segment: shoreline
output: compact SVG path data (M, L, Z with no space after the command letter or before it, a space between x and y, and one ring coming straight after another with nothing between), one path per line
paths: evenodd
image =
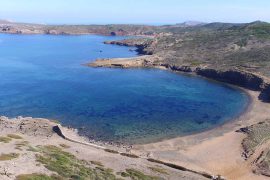
M48 177L57 174L65 179L71 175L68 173L79 173L81 177L88 176L83 179L89 179L89 172L96 173L96 176L107 177L103 179L115 179L129 176L122 176L122 172L132 172L141 174L146 177L159 177L162 179L166 179L170 178L177 179L185 177L189 177L192 179L200 179L205 180L210 179L213 175L199 171L199 172L170 164L163 164L156 162L149 161L148 159L141 158L128 153L118 153L104 149L100 149L96 146L90 146L86 143L77 143L80 142L85 142L83 137L79 136L74 129L69 129L64 127L60 129L72 139L66 139L60 136L53 130L58 124L47 119L26 117L20 117L11 119L1 116L0 119L0 143L2 148L0 150L0 179L11 180L15 179L20 176L27 175L28 176L40 175ZM50 157L45 161L40 161L41 157L45 158ZM68 167L63 170L63 166ZM83 167L83 169L78 169L78 167ZM160 170L161 173L154 170ZM49 161L54 164L47 163ZM52 166L58 168L51 168ZM56 157L62 157L59 159ZM69 166L73 168L68 168Z
M99 59L95 61L88 64L84 64L84 65L95 68L99 68L103 67L108 68L117 68L130 69L135 68L133 69L139 68L146 69L144 68L157 69L164 70L181 75L188 76L192 76L200 78L204 80L211 81L214 83L217 83L225 85L239 90L246 94L247 98L248 98L247 103L241 112L239 113L234 117L230 119L226 120L222 123L212 127L196 132L171 138L165 138L161 140L156 141L156 142L132 144L132 146L138 146L158 143L172 140L189 136L198 135L213 131L214 130L229 124L237 122L243 116L249 112L252 108L253 103L256 98L260 101L259 98L259 91L251 90L245 88L237 85L213 79L200 75L193 71L178 71L162 66L142 66L139 61L139 64L137 63L136 62L129 67L130 64L122 66L122 67L118 65L119 61L125 64L126 62L129 63L129 61L134 61L134 59L139 59L140 62L142 58L142 56L137 56L139 57L125 58L101 59ZM258 93L258 97L254 97L253 93ZM101 62L101 64L95 64L97 61L97 63ZM115 59L116 60L116 64L114 64ZM105 61L105 64L102 63ZM150 55L145 55L148 56Z
M235 132L241 128L255 124L264 120L266 117L256 119L258 116L258 107L267 110L270 114L270 104L262 102L258 99L259 92L248 90L239 87L235 87L244 90L250 99L249 103L244 111L238 117L226 122L223 124L205 131L193 134L162 140L162 141L144 144L135 144L130 148L128 153L136 155L144 159L154 159L161 162L169 162L177 166L186 168L195 172L202 172L208 174L213 174L217 175L219 174L229 179L253 180L255 178L260 180L266 177L252 173L252 168L242 156L243 150L241 144L242 140L247 136L243 133ZM103 146L106 150L106 148L122 152L127 151L128 148L124 146L118 146L114 144L103 142L88 141L87 137L79 135L76 129L71 128L70 131L74 132L79 140L86 143L90 142L94 144ZM217 144L221 146L224 144L231 144L224 149L218 149L218 160L208 153L209 149L213 150L217 148ZM203 164L206 162L201 163L199 158L189 153L193 153L199 151L204 154L202 159L207 159L207 163L211 165L211 168ZM229 163L224 163L220 169L216 170L210 169L212 168L220 166L220 160L226 160L233 161ZM245 165L239 169L237 165L239 162ZM232 151L234 156L230 156L229 151ZM231 164L235 166L234 168L230 168ZM68 129L65 126L64 129ZM229 168L229 171L226 169ZM237 172L240 171L240 174Z
M99 59L86 65L91 67L122 68L154 68L198 76L209 80L227 84L234 87L238 88L247 94L249 99L249 103L244 111L236 117L218 126L202 132L175 138L167 139L157 142L145 144L141 144L134 145L133 152L162 161L168 161L181 166L198 171L208 172L212 174L220 174L229 179L253 180L254 179L265 179L265 176L253 174L253 168L255 165L250 162L245 160L242 156L244 152L242 145L242 142L246 135L247 134L235 132L241 128L253 125L260 122L266 121L268 117L267 114L270 114L270 105L267 101L269 97L262 97L262 93L267 93L269 89L269 79L265 77L236 69L223 71L205 68L206 72L213 71L215 75L214 78L203 73L197 73L205 70L203 68L183 66L177 67L162 64L155 64L155 59L160 58L153 55L147 55L130 58ZM241 77L240 79L246 79L250 84L238 84L230 79L222 79L224 73L226 78L231 76L225 74L235 74ZM252 82L255 82L257 86L253 86ZM244 165L239 167L239 163ZM197 157L199 153L201 156Z
M184 135L180 135L176 137L170 138L166 138L166 137L160 140L148 143L138 143L132 144L132 146L136 146L152 144L159 143L165 141L181 138L189 136L198 135L199 135L206 132L215 130L215 129L223 126L230 123L234 123L236 122L243 116L251 110L252 110L252 103L254 102L254 98L252 94L254 93L258 93L260 92L248 90L242 87L237 86L232 84L227 83L218 81L211 79L192 73L193 74L188 74L184 72L177 72L166 69L162 69L162 70L166 70L172 73L174 73L185 76L192 76L200 78L207 81L211 81L212 83L216 83L225 85L235 89L244 92L247 97L247 101L242 110L233 117L228 119L223 122L212 127L211 127L195 132L188 133Z
M163 138L160 140L155 141L147 143L141 143L127 144L120 142L114 142L108 141L96 140L95 138L91 139L85 135L79 133L79 129L71 126L63 125L60 123L59 125L65 129L68 129L75 132L78 136L82 138L85 143L89 143L104 147L105 148L111 148L116 149L121 151L121 150L135 146L139 146L158 143L175 139L182 138L189 136L198 135L212 131L225 125L228 124L232 123L239 120L239 118L247 113L251 108L254 99L251 95L249 91L243 88L233 85L217 81L203 77L201 77L195 74L189 74L181 73L181 75L191 75L196 77L202 78L206 80L213 81L216 83L221 83L244 92L246 95L248 99L243 110L234 117L224 121L224 122L215 126L195 132L192 132L184 135L180 135L175 137L169 138ZM20 116L16 117L0 116L9 119L31 118L36 119L44 119L54 122L52 123L57 122L58 124L58 120L56 121L48 119L45 117L26 117Z
M248 158L243 157L243 140L248 135L238 129L243 128L262 122L269 121L270 108L270 104L265 102L270 100L270 79L255 71L246 68L234 68L234 66L224 66L224 70L219 64L194 63L190 62L184 65L180 60L177 65L165 60L165 57L158 53L151 55L153 52L149 44L134 42L123 42L127 43L121 45L133 45L139 52L139 46L142 46L140 50L145 56L130 58L101 59L91 63L87 66L99 67L120 68L157 68L174 72L186 74L192 74L214 81L220 82L234 86L245 91L250 99L245 110L236 117L229 120L215 127L195 133L174 138L165 139L160 141L146 144L138 144L134 146L126 152L130 155L134 154L139 156L139 159L126 159L120 156L106 152L102 150L75 142L70 142L55 134L50 137L46 134L41 136L36 137L35 133L39 134L44 132L44 128L49 130L49 126L32 118L38 127L34 127L35 132L29 136L21 132L21 126L15 126L18 122L8 122L2 121L1 127L3 130L0 134L6 136L11 132L17 132L36 146L41 145L51 144L59 146L63 142L72 147L67 150L75 154L81 159L86 158L89 160L101 160L108 167L113 167L117 172L124 171L127 161L129 167L133 167L134 162L141 170L147 169L146 162L141 164L140 160L153 159L158 161L169 162L177 166L184 167L195 172L206 172L210 174L220 174L228 179L249 180L258 179L258 180L267 178L261 175L255 174L254 168L257 161L263 153L265 149L259 149L260 151L253 154ZM67 132L70 139L77 138L79 142L91 142L84 137L79 135L76 129L63 127ZM106 147L114 148L119 151L128 149L106 142L93 142L99 145L100 143ZM50 33L47 35L71 35L65 34L61 31L52 29L44 32ZM9 164L12 173L17 174L20 167L14 169L13 164ZM36 167L40 171L49 174L49 172L42 167ZM28 160L26 166L31 161L32 167L35 163L34 158ZM102 33L110 34L117 33L110 30ZM7 153L4 145L1 153ZM25 161L18 160L20 164L24 164ZM26 28L23 34L29 32ZM102 35L100 33L88 35ZM33 127L27 129L32 132ZM19 122L26 118L18 119ZM181 43L175 42L176 46ZM165 54L170 55L168 50ZM252 47L257 47L255 43ZM211 51L201 51L208 53ZM22 33L13 33L20 35ZM160 48L168 47L166 42L166 46ZM19 153L18 149L14 151ZM7 166L0 163L1 166ZM179 50L178 46L175 51ZM217 48L212 51L221 49ZM202 57L207 59L208 56ZM194 50L202 50L198 49L194 48ZM157 40L154 44L159 42Z
M260 176L253 174L251 165L247 163L242 156L243 151L241 144L246 135L235 131L241 128L255 124L265 120L267 117L266 112L270 113L270 104L261 102L257 97L258 92L250 91L247 90L252 100L246 112L239 117L218 127L201 133L165 140L160 142L134 146L135 152L140 153L146 152L156 159L165 160L193 169L200 170L222 175L230 179L243 179L264 178L264 176ZM246 168L239 168L239 163L244 164ZM241 174L237 174L238 171L245 172ZM261 113L262 110L265 114Z
M134 145L128 152L126 147L121 147L101 142L94 142L94 144L100 145L106 148L122 152L127 152L131 154L134 154L144 159L155 159L164 162L169 162L178 166L197 172L203 172L209 174L219 174L230 179L240 179L242 178L234 178L240 175L232 175L223 170L227 168L226 166L232 164L238 164L239 160L242 164L247 164L241 156L242 149L241 142L246 135L240 133L236 133L235 131L252 124L259 122L259 120L252 121L253 116L249 116L254 112L254 107L260 104L268 105L269 113L270 111L270 105L262 102L257 97L259 93L241 88L248 94L251 100L245 112L244 112L237 118L209 130L194 134L165 140L157 142L140 145ZM219 167L220 165L220 160L228 159L228 153L227 151L237 151L238 153L229 158L232 161L237 160L237 163L228 163L222 168L217 170L204 166L205 161L201 162L201 158L196 157L197 151L204 153L202 157L207 160L208 164L214 163L215 165L210 166ZM89 141L85 137L78 134L77 130L72 128L70 129L64 127L70 135L79 141L88 143ZM218 152L224 156L222 157L218 157L218 160L212 158L212 154L208 154L209 150L217 149L217 144L221 146L225 143L229 143L228 149L224 148L220 148ZM242 179L250 179L261 177L253 174L250 168L246 165L248 168L240 170L246 172ZM94 147L91 147L85 144L84 145L76 142L71 142L77 144L79 147L86 146L85 149L96 149L95 151L104 153L104 151ZM249 118L248 121L244 119ZM207 146L204 146L206 142Z
M261 177L252 173L251 165L241 157L243 151L241 144L245 135L241 133L235 132L241 128L263 121L267 119L267 114L270 114L270 104L265 103L258 99L261 92L260 91L256 92L240 87L236 87L245 91L250 98L250 102L247 106L247 109L237 117L225 122L225 123L199 133L192 134L160 141L158 142L139 145L134 145L131 152L141 157L151 158L166 162L169 162L188 169L191 169L197 172L210 172L210 174L220 174L230 179L251 179ZM113 67L130 68L130 63L134 63L134 59L138 59L135 62L135 67L158 68L165 70L187 74L193 74L197 76L219 82L218 79L212 79L208 76L204 76L198 73L197 68L184 66L177 67L161 64L156 65L150 58L160 58L153 56L141 56L134 58L123 58L116 63L114 59L98 60L93 63L100 62L102 63L94 67ZM104 146L108 145L117 149L122 148L101 142ZM238 167L239 163L244 165L244 167ZM91 149L91 147L85 147L85 151L87 148ZM78 137L81 138L85 140L83 136ZM79 136L77 132L75 136ZM227 84L229 82L222 82Z
M165 141L181 138L189 136L197 135L210 131L214 130L227 124L232 123L239 120L240 117L244 115L250 110L252 109L252 103L254 102L254 98L250 93L251 91L244 88L239 86L223 82L222 82L212 79L198 75L192 72L192 73L173 71L166 68L153 67L153 69L159 69L168 71L179 75L196 77L207 81L211 81L214 83L222 84L238 90L241 91L246 94L248 100L247 101L244 108L232 118L230 118L219 124L212 127L195 132L192 132L184 135L180 135L172 138L163 138L160 140L155 141L147 143L141 143L127 144L120 142L116 142L97 140L94 138L92 139L84 135L79 133L79 128L75 128L71 126L67 125L62 125L60 121L60 125L67 129L69 129L75 131L80 137L84 138L84 141L95 144L101 146L107 147L111 147L121 149L132 146L137 146L158 143ZM5 117L9 119L13 119L20 118L23 116L14 117L2 116L0 117ZM46 119L48 118L44 117L31 117L29 118L42 119ZM52 120L48 119L53 122L55 121L53 120ZM252 91L252 92L256 93L256 91Z
M252 100L247 109L240 117L215 128L199 133L171 139L165 140L159 142L140 145L134 145L133 148L127 153L136 155L140 157L140 159L153 159L162 162L169 162L179 167L183 167L188 170L195 172L201 173L218 175L219 174L230 179L253 179L254 177L263 179L264 177L253 174L247 163L241 155L242 149L241 142L245 135L241 133L235 132L241 128L258 122L263 119L253 119L254 115L254 108L255 110L255 118L258 113L258 106L260 107L263 105L265 112L265 107L270 113L270 105L259 101L257 97L258 92L250 91L247 90ZM85 137L78 134L76 129L63 127L65 134L68 134L71 139L75 139L77 142L71 141L67 139L60 140L69 144L77 144L76 146L80 148L84 147L84 149L92 149L92 151L105 153L104 150L96 147L87 145L88 141ZM246 173L241 175L241 176L225 172L226 166L231 164L238 165L239 162L244 163L246 168L240 170ZM212 169L205 165L205 161L213 167L219 167L222 160L227 160L236 161L233 163L225 163L221 169ZM117 147L111 145L107 146L105 145L102 147L122 152L128 149ZM210 153L209 155L209 150L214 150L218 155ZM203 154L202 159L197 157L197 153ZM20 117L16 119L19 121L27 118ZM218 148L217 144L224 147L224 143L226 148ZM40 138L32 137L36 140ZM267 109L264 105L268 105ZM226 144L230 144L230 146L226 146ZM218 156L218 160L214 157ZM235 167L238 172L238 167ZM59 135L57 137L62 139ZM238 176L241 178L234 178ZM239 152L235 154L235 151ZM230 152L234 152L231 155ZM83 144L78 142L83 142Z
M235 128L237 127L238 129L238 122L240 121L251 111L255 101L256 97L256 94L255 96L253 95L258 93L254 91L250 91L237 87L238 88L239 88L247 94L249 100L243 111L235 117L231 119L226 121L223 123L211 128L204 130L200 131L202 132L197 132L186 135L180 136L173 138L166 139L156 142L141 144L134 144L134 146L142 146L146 145L162 143L163 142L172 141L183 138L197 136L208 134L210 134L217 131L224 130L230 131ZM221 133L227 133L225 132L218 132ZM240 126L239 129L241 128ZM232 125L234 126L231 126Z
M192 72L192 73L183 72L173 71L169 69L160 67L154 67L151 69L159 69L169 71L170 73L174 73L178 75L189 76L191 76L199 78L207 81L211 81L212 83L216 83L228 86L235 89L244 92L247 97L247 101L242 110L233 117L228 119L223 122L212 127L207 128L196 132L193 132L178 136L170 138L165 137L159 140L154 141L147 143L140 143L128 144L121 142L106 141L98 140L90 138L83 134L79 134L79 130L80 129L71 127L71 129L72 129L76 130L78 135L85 138L85 141L95 144L99 146L103 146L109 148L115 148L119 150L121 150L125 149L129 147L137 146L150 144L163 142L164 141L171 140L188 136L197 135L210 131L223 126L227 124L232 123L235 121L238 121L240 117L246 114L251 108L253 102L253 98L251 94L250 95L250 90L248 90L242 87L224 82L222 82L212 79L198 75ZM145 67L140 67L143 68Z

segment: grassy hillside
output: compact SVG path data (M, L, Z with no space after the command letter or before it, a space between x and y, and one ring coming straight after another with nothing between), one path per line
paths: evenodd
M258 22L260 21L246 24L232 24L214 23L198 26L183 28L169 28L165 30L173 33L166 35L161 35L154 39L151 45L146 48L147 51L160 56L163 57L161 61L165 63L177 65L187 65L196 66L201 65L210 67L214 67L219 69L236 67L250 71L259 72L270 77L269 66L270 68L270 23Z
M172 65L203 66L218 69L223 69L236 68L246 70L252 72L260 73L263 75L270 76L270 27L269 23L258 21L250 23L241 24L225 23L211 23L207 24L201 23L197 23L190 25L188 23L172 25L160 26L134 25L59 25L55 26L49 25L34 24L14 23L3 21L0 24L0 32L4 33L31 34L90 34L113 35L150 35L153 39L135 39L122 42L114 42L115 44L126 45L138 45L140 53L149 54L154 54L160 57L159 62L155 63L164 63Z

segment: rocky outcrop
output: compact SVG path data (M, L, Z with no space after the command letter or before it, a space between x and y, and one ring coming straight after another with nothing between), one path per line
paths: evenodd
M264 101L269 101L270 97L270 84L267 78L257 74L249 72L234 68L235 69L228 69L220 70L212 68L204 67L196 67L185 65L181 66L166 64L162 64L162 63L158 66L162 66L170 70L174 71L178 71L192 73L192 72L196 74L210 79L231 84L251 90L260 91L261 91L259 98Z
M173 71L189 72L194 72L196 68L190 66L186 66L186 65L181 66L166 64L161 63L160 66L162 66Z
M202 68L197 68L196 71L197 74L205 77L210 78L215 80L224 82L232 84L243 87L249 89L258 91L263 89L261 87L264 82L264 80L263 78L253 74L249 72L242 71L237 69L223 70L225 71L212 69Z
M260 98L261 100L266 102L270 102L270 83L268 82L266 83L265 84L264 82L263 87L259 96L259 100Z
M220 70L209 68L204 68L198 67L194 69L194 68L187 66L167 66L172 70L176 71L189 72L194 72L198 75L211 79L218 81L227 83L231 84L251 90L257 91L261 92L258 98L263 101L268 102L270 101L270 83L269 83L267 78L254 73L249 72L237 69Z
M240 132L246 134L246 136L243 140L242 143L243 151L243 155L246 160L250 160L252 163L253 172L264 175L270 177L270 164L269 160L270 156L270 148L269 150L270 140L269 132L270 124L270 120L268 119L263 122L260 122L256 124L246 127L242 128L236 132Z
M149 37L147 38L142 38L128 39L113 41L105 41L104 44L109 44L123 46L132 47L136 47L136 52L141 55L151 55L154 53L151 51L147 50L147 47L149 47L153 41L153 39Z
M16 131L18 133L19 133L30 136L41 137L51 137L54 133L52 128L57 124L47 119L40 118L24 117L19 116L15 118L10 118L3 116L1 116L0 119L0 130L3 131L7 130L8 129Z
M150 67L155 67L154 64L154 62L158 60L158 57L156 56L152 56L144 55L146 56L142 56L130 58L124 58L106 59L99 59L93 62L86 64L87 66L94 67L105 67L116 68L114 67L123 68L131 68Z
M251 90L261 91L259 98L263 101L270 101L270 84L267 78L257 74L249 72L234 68L235 69L228 69L220 70L212 68L204 67L196 67L185 65L182 66L172 65L164 63L159 63L163 60L161 57L153 55L147 55L131 58L127 58L105 59L100 59L86 65L88 66L95 67L109 67L114 68L112 67L127 68L138 68L142 67L147 68L160 68L162 67L169 70L181 72L192 73L214 80L231 84Z
M174 71L178 71L190 73L194 73L201 76L218 81L219 81L239 86L250 90L261 91L259 98L264 101L270 101L270 84L266 77L261 76L261 75L246 71L236 68L232 68L228 67L223 69L217 69L212 67L199 65L197 66L193 66L189 64L185 65L177 65L169 63L165 63L164 57L158 56L160 58L154 59L149 57L157 57L157 55L152 56L148 56L147 59L152 59L149 61L145 61L148 63L143 63L144 59L139 57L137 58L126 59L122 61L117 61L117 67L122 67L126 68L133 67L164 67L167 69ZM156 43L152 38L151 41L141 38L143 39L128 39L117 41L108 41L104 43L109 44L113 44L123 46L132 46L137 47L139 52L143 54L151 54L149 48L151 46ZM131 65L139 61L142 63L136 63L137 66ZM111 68L113 63L110 60ZM103 60L104 65L107 63ZM137 60L133 62L132 60Z

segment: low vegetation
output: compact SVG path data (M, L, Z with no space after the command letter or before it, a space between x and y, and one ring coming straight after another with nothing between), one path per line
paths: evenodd
M16 23L8 22L9 24L8 26L0 22L0 32L5 33L12 33L16 34L20 33L31 32L34 34L87 34L91 34L112 35L112 36L119 35L150 35L154 34L157 28L156 26L152 26L132 25L51 25L33 24L35 25L20 23Z
M270 119L263 122L256 124L248 127L242 128L237 132L242 132L246 134L248 136L243 140L242 144L244 151L243 156L247 159L253 155L257 150L257 154L254 154L258 157L254 157L257 159L252 163L255 165L254 170L254 172L265 175L270 177L270 146L269 148L270 140L270 130L269 132L270 126Z
M18 135L12 134L8 134L7 137L3 136L0 137L0 142L5 143L9 143L9 142L13 140L11 139L18 139L16 140L21 139L22 139L22 137Z
M26 151L37 152L39 151L39 149L30 145L28 141L20 141L22 142L17 142L15 145L15 149L22 151L23 151L24 148Z
M153 176L147 175L137 170L133 169L126 169L126 172L121 172L119 173L121 176L126 178L127 177L128 177L133 180L159 180L163 178Z
M166 170L160 167L148 167L150 170L156 173L164 174L167 175L168 173Z
M63 180L62 178L56 175L49 176L44 174L38 174L34 173L32 174L26 174L20 175L16 177L16 180Z
M15 134L8 134L7 137L14 139L24 139L20 136Z
M257 167L255 171L258 173L265 175L269 177L270 177L270 150L268 147L267 151L262 152L261 157L259 157L259 160L257 162Z
M0 137L0 142L7 143L9 143L12 139L8 137Z
M14 153L4 154L4 153L0 155L0 161L6 161L14 159L19 157L19 154L18 153Z
M25 150L29 151L34 152L39 152L38 148L34 147L29 145L27 149Z
M23 149L21 148L25 147L28 147L29 146L29 142L27 141L21 141L23 142L19 142L14 145L16 146L15 149L20 150L22 151Z
M91 161L90 160L91 164L101 167L105 166L100 162L98 161Z
M246 158L247 158L252 155L259 146L266 142L270 140L270 130L269 132L270 126L270 119L268 120L245 128L241 128L239 131L244 133L247 134L247 137L243 140L242 145L244 149Z
M237 68L262 74L270 77L270 50L270 24L264 22L256 21L256 22L240 24L226 23L213 23L190 27L171 27L169 26L159 31L168 32L167 35L161 35L151 39L150 40L145 38L145 43L137 43L144 41L140 40L125 40L110 42L114 44L125 45L134 45L138 47L139 52L150 55L152 54L160 58L154 60L153 64L160 64L174 66L187 66L196 67L201 66L216 69L226 70L237 67Z
M78 159L73 155L67 152L66 152L55 146L42 146L44 147L40 147L40 152L36 157L38 162L39 162L45 166L45 167L51 171L55 172L61 177L65 179L81 179L90 180L92 179L97 180L101 179L99 180L105 179L112 180L116 179L115 175L113 174L111 169L106 169L102 167L91 167L89 166L91 165L84 161Z

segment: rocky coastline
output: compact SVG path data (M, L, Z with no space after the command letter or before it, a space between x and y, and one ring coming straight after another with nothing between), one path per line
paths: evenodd
M115 153L115 151L105 152L92 147L88 147L65 141L51 131L52 127L50 123L44 124L36 120L31 119L30 127L18 126L17 122L11 122L7 119L1 122L1 135L6 136L11 133L20 134L35 147L52 145L59 147L64 143L71 147L65 150L82 159L86 157L87 164L96 169L101 160L105 167L114 167L117 177L123 173L128 173L126 166L130 169L135 167L152 176L157 174L148 170L147 166L154 166L144 159L137 159L136 154L147 157L155 158L161 167L170 173L169 175L157 173L163 178L204 179L205 177L190 174L195 168L197 172L212 172L205 175L220 174L230 179L263 179L270 174L269 161L270 156L269 143L269 137L270 91L270 82L267 75L268 66L267 61L269 49L268 34L255 31L259 28L267 28L268 26L261 22L256 22L243 25L227 25L225 31L215 23L206 25L211 28L204 32L206 26L202 25L194 34L178 27L166 27L166 33L151 27L139 26L134 29L129 29L133 26L115 27L105 26L77 27L53 26L18 24L7 23L0 27L0 33L27 34L88 34L113 35L149 35L153 38L129 39L122 41L109 41L104 43L124 46L135 47L141 56L131 58L99 59L85 65L93 67L122 68L159 68L176 72L189 73L245 88L252 98L251 109L233 122L227 123L212 130L194 135L167 140L156 143L135 146L133 150L124 154L134 159L127 159ZM24 164L27 157L31 165L35 163L34 154L28 153L26 157L12 144L5 144L19 155L18 161L11 161L5 164L0 162L0 169L5 166L9 170L3 169L0 178L13 179L22 172L30 172L23 168L18 172L19 167L13 168L14 162ZM53 174L42 165L30 173L40 172L47 175ZM163 166L167 164L183 169L180 173ZM40 131L42 134L44 128L49 131L49 136L36 136ZM75 132L67 131L81 142L81 138ZM243 34L236 33L240 27L239 32L247 32L248 38L242 38ZM40 148L37 153L43 155L44 151ZM19 124L26 118L18 118ZM217 33L212 27L222 30ZM263 37L265 41L253 37ZM31 133L26 135L21 129ZM236 37L230 33L235 30ZM27 149L19 147L24 153ZM257 64L257 56L261 64ZM235 63L235 58L241 62ZM8 149L4 148L3 153Z
M0 142L1 146L0 153L0 179L8 180L35 179L74 179L75 175L77 179L106 179L113 180L132 177L142 178L142 177L153 180L158 179L179 178L184 180L189 179L210 179L214 176L206 172L193 170L180 166L152 159L143 158L129 152L107 149L106 146L99 146L90 143L84 138L78 135L75 129L63 127L57 123L47 119L40 118L24 117L11 118L0 116Z
M215 68L212 66L204 65L192 66L189 64L177 65L164 62L164 57L157 54L149 53L148 50L151 43L142 45L136 41L125 40L118 42L106 42L106 44L112 44L124 46L134 46L138 48L146 48L139 51L140 52L147 52L142 55L137 57L129 58L99 59L85 65L92 67L123 68L156 68L178 72L188 73L200 76L217 81L226 83L238 86L247 90L257 92L257 95L252 97L253 101L259 101L263 104L269 104L270 96L270 83L269 78L258 73L252 72L235 67L225 68ZM260 118L259 115L253 116L254 107L251 107L250 111L246 113L253 115L244 115L239 118L240 120L239 124L233 126L229 128L228 136L235 136L239 141L234 145L235 150L241 151L245 162L250 166L252 160L251 170L250 168L243 169L243 171L249 171L242 175L245 179L253 179L252 172L258 175L269 176L270 172L267 159L270 153L269 149L267 148L269 133L267 133L267 129L269 129L269 121L264 117ZM181 142L181 144L184 138L175 139L143 146L136 147L140 152L143 148L143 151L151 150L151 152L156 151L158 154L166 151L158 149L172 143ZM211 137L213 133L224 127L222 127L208 132L205 138ZM234 177L234 175L224 172L225 177ZM243 133L248 136L244 137L237 134L234 131ZM243 118L247 116L249 120L242 124ZM179 159L191 158L190 156L186 157L179 155ZM240 124L244 127L239 130L236 126ZM198 138L195 134L192 140L188 140L191 142ZM249 121L252 121L251 126L246 126ZM242 144L242 148L238 149L238 144ZM169 152L173 151L169 148L165 148ZM258 123L258 125L254 125L257 128L253 128L254 123ZM213 139L218 139L221 137L217 136ZM256 147L251 148L255 142ZM260 132L260 128L264 128L262 132ZM224 134L222 138L227 139ZM191 147L195 147L198 145L191 145ZM158 155L162 159L163 155ZM211 157L208 161L213 161ZM267 115L266 111L262 114ZM212 142L209 140L204 143ZM231 142L228 139L224 141ZM208 148L212 146L209 143ZM225 166L231 166L230 163ZM259 179L264 177L255 177ZM263 125L267 123L267 127ZM193 163L190 167L194 167ZM239 179L236 175L235 179ZM234 156L237 160L238 157Z
M248 111L241 116L235 121L227 123L223 126L197 135L193 135L186 137L182 137L157 143L134 146L139 152L152 152L156 158L163 160L168 160L168 158L173 151L174 157L181 148L179 159L172 161L178 164L185 164L186 167L200 169L196 163L187 162L183 159L190 158L194 158L189 155L183 157L184 154L190 151L185 148L197 148L199 150L204 148L203 144L209 142L208 148L216 148L226 141L230 144L232 135L238 140L228 151L235 149L240 154L232 155L231 159L231 163L236 160L241 161L249 166L251 161L255 159L259 160L249 168L245 169L245 175L240 175L247 179L253 179L252 171L256 173L255 178L262 179L264 177L256 177L256 176L261 174L267 177L270 171L266 166L268 149L265 146L261 149L256 150L252 149L253 154L245 157L245 154L250 154L250 147L253 142L262 143L268 135L267 130L268 126L263 129L265 133L261 138L260 134L257 129L245 131L245 129L250 129L249 126L254 127L251 125L258 123L263 125L263 122L267 121L266 117L268 113L266 110L269 105L268 101L269 95L269 87L269 82L267 78L256 74L237 69L223 70L209 69L206 67L201 67L179 66L164 64L156 64L155 62L161 58L153 55L138 56L140 57L128 58L104 59L97 60L86 65L93 67L120 68L156 68L178 72L190 73L218 81L235 85L243 88L247 90L248 94L256 94L251 96L252 100L251 106ZM228 178L232 178L233 176L227 172L211 171L214 172L218 172ZM217 142L221 144L216 145L213 141L220 138L225 139ZM242 136L239 132L249 135L248 137ZM257 137L258 135L260 138L259 142L255 142ZM214 161L214 158L209 157L208 161ZM257 132L256 137L252 136L253 132ZM179 146L183 146L182 148L177 145L170 146L172 144L176 144L179 143ZM260 118L258 113L260 113L264 116ZM225 166L232 166L229 162ZM203 137L203 140L196 142ZM223 152L220 149L216 152ZM241 154L242 152L243 159L241 159ZM238 146L242 144L242 148ZM223 151L227 151L225 147ZM219 162L216 166L220 166ZM262 153L262 158L259 153ZM264 112L257 112L262 110ZM204 151L207 153L208 149ZM226 156L225 152L222 153ZM261 105L257 105L258 102ZM204 156L208 156L205 153Z
M132 58L126 58L104 59L99 59L93 62L86 64L87 66L94 67L98 67L121 68L160 68L170 70L176 72L192 73L207 78L218 81L223 82L245 88L249 90L259 91L260 93L259 98L263 101L269 102L270 98L270 83L269 79L263 76L235 68L224 70L215 69L211 68L198 66L199 67L193 66L189 66L185 65L181 66L167 64L161 63L156 63L163 58L153 55L146 55Z

